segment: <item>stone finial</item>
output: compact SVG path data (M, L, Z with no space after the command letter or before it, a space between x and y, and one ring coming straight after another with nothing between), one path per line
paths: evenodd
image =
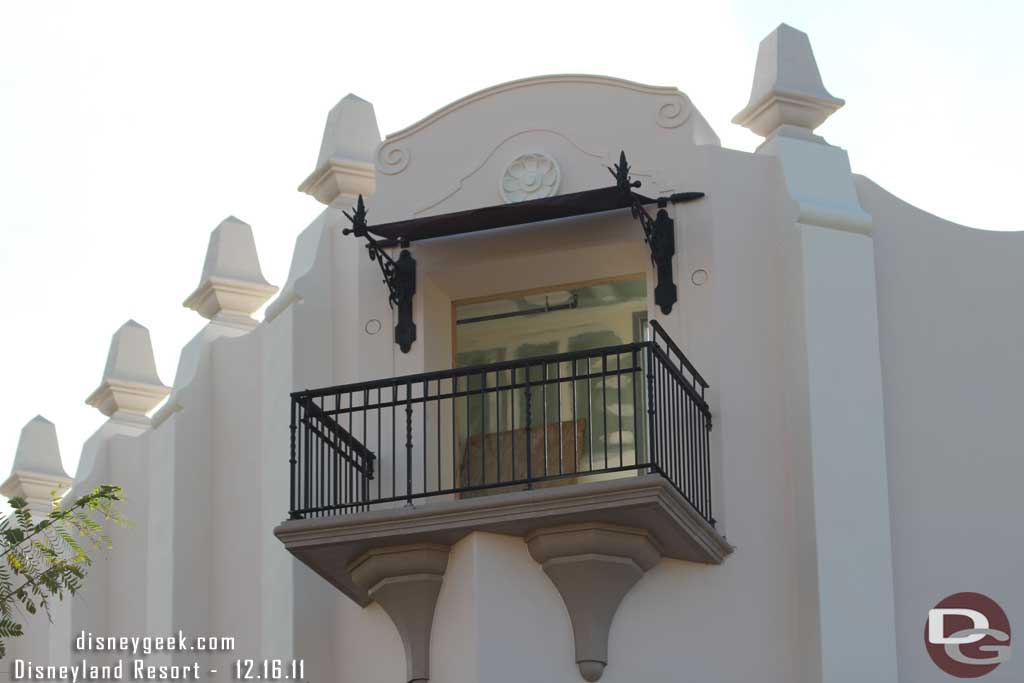
M112 338L106 364L100 386L86 399L86 403L96 408L102 413L116 421L140 425L148 425L146 414L168 395L170 389L161 382L157 374L149 330L133 320L129 320L116 331Z
M22 497L27 500L30 511L37 516L45 516L51 509L53 493L62 494L70 487L71 479L65 471L61 460L55 426L42 416L36 416L25 425L21 432L11 473L7 479L0 487L0 494L9 497Z
M372 104L350 93L337 103L328 116L316 169L303 182L298 189L325 204L330 205L340 196L351 199L360 194L369 195L375 191L376 174L374 156L381 139Z
M199 285L184 302L184 306L196 311L205 318L232 326L247 329L255 327L257 323L250 315L257 310L277 291L277 287L268 283L263 277L251 227L233 216L229 216L212 231Z
M761 41L749 103L744 109L733 118L733 122L746 128L763 137L769 137L781 132L790 136L821 140L811 132L823 123L830 115L844 105L844 100L832 96L824 87L807 34L781 23L774 31Z

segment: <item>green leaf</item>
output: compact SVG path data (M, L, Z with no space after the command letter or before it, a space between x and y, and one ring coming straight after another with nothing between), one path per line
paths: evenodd
M88 566L93 562L84 548L110 549L111 544L103 523L127 524L115 505L123 500L122 488L110 485L102 485L72 501L61 500L53 493L53 507L43 519L35 523L24 498L12 498L9 502L14 513L0 518L0 592L0 659L7 653L4 638L22 636L22 628L15 613L20 604L30 616L43 611L51 621L50 606L52 596L62 600L65 593L72 595L81 590Z

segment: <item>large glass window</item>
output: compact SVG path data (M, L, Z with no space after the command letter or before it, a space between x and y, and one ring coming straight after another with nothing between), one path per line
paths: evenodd
M638 443L637 412L643 401L639 373L615 373L633 362L629 355L539 365L467 377L469 399L460 402L460 480L470 485L483 485L498 479L506 481L525 479L527 467L561 474L613 468L637 463ZM609 347L644 340L646 315L646 281L639 277L455 304L455 365L462 367ZM527 438L535 455L531 463L526 463ZM482 386L500 390L481 392Z

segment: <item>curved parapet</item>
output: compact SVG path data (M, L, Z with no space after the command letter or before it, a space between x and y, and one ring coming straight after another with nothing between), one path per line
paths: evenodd
M606 168L614 163L621 150L627 150L630 160L636 163L636 177L645 178L671 166L680 153L697 145L719 145L718 137L688 97L677 88L646 85L606 76L569 74L541 76L508 82L473 93L448 105L412 125L386 137L376 151L377 190L372 204L376 223L413 216L448 212L508 201L501 187L507 171L524 158L542 158L553 167L572 171L562 173L555 192L563 194L611 184ZM644 187L655 192L653 177Z
M961 224L932 213L898 197L868 177L860 174L853 175L860 203L873 217L876 222L880 220L890 224L906 221L915 226L927 226L927 230L950 235L959 233L963 239L993 239L1005 244L1024 243L1024 229L1014 231L998 230Z
M303 298L303 282L312 275L319 259L329 257L330 251L331 221L337 217L332 215L332 209L328 209L317 218L297 237L287 278L285 283L276 299L270 303L265 312L265 322L271 322L286 309Z
M400 140L409 138L456 112L490 99L503 97L512 92L518 96L532 88L551 86L578 85L623 90L663 98L651 115L661 128L678 128L688 121L694 111L688 98L675 87L648 85L609 76L582 74L555 74L538 76L514 80L488 87L465 96L439 109L417 122L386 137L385 147ZM694 144L718 144L718 138L698 112L696 117L686 132L692 136ZM378 161L383 173L394 164L380 163L382 153L378 153Z
M1002 568L1024 566L1024 552L1017 525L1009 521L1021 517L1020 483L1024 478L1024 460L1021 456L1021 387L1024 383L1024 317L1020 313L1024 289L1024 231L1000 232L977 229L943 220L900 199L865 177L855 176L859 202L872 217L885 414L894 580L896 585L897 651L910 654L920 644L919 609L968 576L989 595L1016 595L1020 579ZM908 680L926 680L935 670L928 658L904 657ZM980 570L977 557L986 558Z

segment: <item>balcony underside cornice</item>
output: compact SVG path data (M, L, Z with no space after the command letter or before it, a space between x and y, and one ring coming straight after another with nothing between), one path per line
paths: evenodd
M475 530L524 537L537 530L558 526L585 523L599 523L626 526L647 531L659 544L663 557L708 564L720 564L733 549L666 479L655 474L456 500L435 500L421 505L318 518L285 521L274 532L292 554L362 607L373 601L366 590L353 581L350 565L367 551L385 547L418 544L452 545Z

